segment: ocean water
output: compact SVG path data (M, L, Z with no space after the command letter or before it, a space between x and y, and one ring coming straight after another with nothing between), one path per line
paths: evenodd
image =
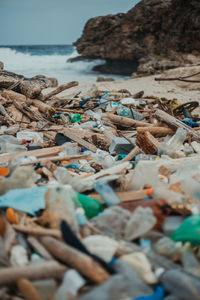
M75 62L71 63L66 61L70 58L76 57L78 54L75 48L71 45L24 45L22 46L0 46L0 59L4 64L4 69L13 72L23 75L27 77L31 77L39 74L44 75L49 77L53 77L57 78L60 84L75 80L82 82L92 81L96 81L97 77L102 75L91 70L95 65L104 63L104 60L84 61ZM114 75L103 75L105 77L111 77L119 80L126 77Z

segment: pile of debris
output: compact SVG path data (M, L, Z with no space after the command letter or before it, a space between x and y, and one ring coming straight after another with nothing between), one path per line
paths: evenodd
M200 179L199 175L200 149L199 116L192 111L200 105L195 101L179 105L178 100L146 96L141 92L133 95L127 90L105 91L94 88L86 95L79 88L79 83L75 81L59 86L47 94L42 90L56 83L50 79L39 76L30 79L2 70L0 76L0 205L1 209L0 224L0 299L55 300L78 299L82 300L101 299L199 299L200 287L200 237L199 233L200 213ZM58 96L59 93L73 87L78 88L73 97Z

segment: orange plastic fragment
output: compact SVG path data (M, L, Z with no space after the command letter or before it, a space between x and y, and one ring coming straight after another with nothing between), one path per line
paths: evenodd
M152 190L153 192L152 188L148 188L146 191L146 195L148 196L152 196Z
M14 208L7 208L6 213L7 220L12 224L18 224L18 219L16 214L13 209Z
M5 167L0 167L0 176L5 177L9 175L9 169Z

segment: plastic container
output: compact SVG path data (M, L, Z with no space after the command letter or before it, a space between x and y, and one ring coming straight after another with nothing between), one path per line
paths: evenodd
M86 215L88 218L92 218L96 216L104 210L103 205L95 199L94 199L83 194L78 193L77 196L78 196L78 200L81 204L84 210Z
M116 152L118 154L126 154L130 152L133 148L133 145L123 137L115 137L112 141L112 142L109 148L109 152ZM129 139L135 144L136 143L136 139L134 138Z
M200 243L200 236L199 232L200 224L200 214L196 214L198 215L191 216L187 218L177 230L173 233L171 237L175 241L189 242L194 245L199 245Z
M68 116L70 117L69 118L72 123L77 123L81 121L82 120L82 116L79 114L72 114Z

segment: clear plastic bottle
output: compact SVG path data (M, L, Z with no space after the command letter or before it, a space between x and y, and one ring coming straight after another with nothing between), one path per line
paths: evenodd
M156 218L154 217L152 209L148 207L145 208L140 206L136 208L132 214L126 225L125 232L125 238L131 241L137 238L141 237L146 233L150 231L154 226L156 222Z
M173 269L163 272L160 278L161 283L162 283L167 290L178 297L178 299L188 300L190 299L195 300L199 300L200 290L200 280L193 276L177 268L178 269Z
M106 204L108 206L109 206L121 203L121 201L120 199L107 182L106 180L102 179L101 179L97 181L96 182L94 186L95 191L100 194L102 199Z
M0 135L0 144L3 143L9 143L19 145L23 144L23 139L18 139L15 137L11 135Z
M25 146L17 144L13 144L9 142L0 142L0 153L13 153L23 151L27 151L27 148Z
M178 128L174 136L167 141L166 141L159 143L158 149L158 153L161 154L166 154L173 158L184 156L184 152L181 153L180 151L184 149L183 143L184 143L187 133L185 129L181 128Z

